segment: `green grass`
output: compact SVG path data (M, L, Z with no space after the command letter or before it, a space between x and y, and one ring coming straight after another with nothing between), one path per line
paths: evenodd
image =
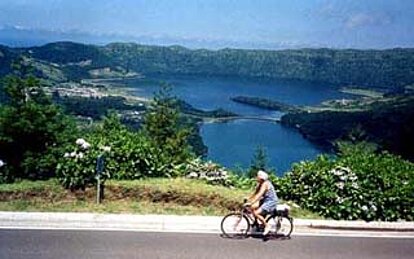
M47 181L33 181L25 180L17 182L10 184L0 184L0 193L5 192L13 192L32 191L40 191L47 190L55 192L63 192L64 190L59 184L57 180L55 179L51 179Z
M80 192L73 193L62 188L56 180L42 181L22 181L17 183L0 185L0 211L26 211L49 212L85 212L108 213L155 214L194 215L223 215L230 211L229 207L238 208L244 198L250 194L249 190L230 189L225 187L208 185L201 181L178 178L172 179L158 178L144 180L126 181L107 181L105 191L106 199L100 204L96 204L95 198L96 193L94 188L87 189L86 192ZM321 218L314 213L295 207L291 204L293 217L308 218Z
M209 185L201 181L182 178L174 178L170 179L166 178L150 178L145 180L125 181L109 181L105 184L108 186L120 186L130 188L146 187L166 193L168 192L177 191L184 194L191 195L202 195L206 196L214 194L219 194L222 198L230 200L239 201L243 201L243 198L249 195L249 191L247 190L231 189L226 187Z
M143 202L129 201L106 201L100 204L98 204L86 201L60 202L54 203L46 203L42 201L37 201L17 200L19 201L0 202L0 211L15 211L38 212L83 212L106 213L114 213L121 214L125 213L132 214L152 214L175 215L201 215L205 216L220 215L224 215L227 211L224 209L220 209L212 207L207 207L185 206L168 203L154 203L142 201Z

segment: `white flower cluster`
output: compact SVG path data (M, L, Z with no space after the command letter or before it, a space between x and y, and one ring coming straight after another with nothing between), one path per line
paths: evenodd
M0 158L0 168L6 165L6 163L2 160Z
M100 146L100 149L105 152L110 152L111 151L111 147L109 146Z
M371 202L367 205L364 205L361 207L362 211L366 212L370 210L376 212L378 210L376 206L376 205Z
M80 138L76 140L76 144L80 146L82 149L86 150L90 148L91 147L90 143L86 142L83 138Z
M78 139L77 139L75 143L78 145L81 150L84 150L84 152L87 152L88 148L89 150L91 146L92 145L85 140L86 139L80 138ZM78 152L74 151L70 153L65 153L64 156L66 158L76 158L81 159L86 155L82 152ZM109 146L101 146L99 147L102 151L106 152L110 152L111 151L111 147Z
M91 144L87 142L82 138L78 138L75 143L82 149L86 151L88 149L91 147ZM85 154L82 152L76 153L78 152L74 151L70 153L65 153L64 156L66 158L76 158L80 159L84 158Z
M344 202L344 198L340 197L337 197L336 200L337 203L342 204Z
M338 182L335 184L337 187L337 188L342 190L342 188L343 190L345 185L344 182Z
M345 186L345 182L350 182L352 187L352 188L357 189L359 188L359 186L357 182L358 178L354 172L352 172L350 168L338 166L333 169L329 171L329 172L337 177L339 181L334 185L338 186L336 187L342 190Z
M205 163L198 159L193 161L189 164L187 170L191 172L186 175L187 178L197 179L201 179L205 180L210 183L219 183L223 182L227 180L229 176L227 171L222 168L221 169L218 165L211 162L210 161Z
M70 153L65 153L64 156L66 158L77 158L82 159L84 156L85 155L81 152L78 153L74 151Z

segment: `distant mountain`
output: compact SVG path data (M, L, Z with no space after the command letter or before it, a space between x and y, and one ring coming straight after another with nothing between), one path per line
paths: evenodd
M114 42L130 42L151 45L167 46L174 45L180 45L195 49L200 48L219 49L229 47L233 48L254 49L286 49L310 47L322 47L318 45L305 45L293 42L269 42L247 41L238 41L214 39L191 38L175 37L164 35L142 35L138 36L118 34L97 34L78 31L74 30L70 31L58 31L29 28L14 26L5 26L0 28L0 44L6 45L12 47L26 47L39 46L50 43L62 41L66 41L81 42L87 44L105 45Z
M56 31L37 29L25 28L14 26L6 26L0 29L0 44L6 45L12 47L26 47L39 46L54 42L67 41L81 42L89 44L104 45L118 40L123 41L131 41L131 38L127 37L121 37L118 35L99 35L77 31Z
M337 85L346 86L350 85L390 89L414 84L414 49L366 50L305 49L272 51L266 50L250 50L232 49L210 50L202 49L194 50L178 46L161 46L141 45L133 43L112 43L104 46L90 45L68 42L55 42L38 47L18 48L1 47L0 62L2 66L0 72L8 69L4 68L13 55L24 55L44 64L49 63L66 74L68 79L79 79L87 77L92 77L97 69L105 69L125 73L134 72L146 75L151 74L162 74L228 76L307 81L312 82L322 82Z

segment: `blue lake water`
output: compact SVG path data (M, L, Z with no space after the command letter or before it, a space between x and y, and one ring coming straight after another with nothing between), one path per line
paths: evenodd
M161 82L166 82L172 85L173 94L199 109L210 110L221 108L243 115L263 115L278 118L283 114L279 112L254 107L233 102L229 99L238 95L262 97L290 104L301 105L315 105L325 100L350 97L349 95L339 92L337 88L328 84L314 84L301 82L279 81L268 81L250 80L235 78L205 77L187 76L173 77L143 79L127 81L129 85L134 87L134 93L139 96L152 97L154 93L159 90ZM289 170L292 163L305 159L312 159L322 151L300 135L296 130L284 127L277 123L253 120L235 120L235 121L215 123L206 123L201 126L201 135L209 150L208 158L229 167L248 167L255 151L258 146L263 146L267 154L269 165L281 174Z

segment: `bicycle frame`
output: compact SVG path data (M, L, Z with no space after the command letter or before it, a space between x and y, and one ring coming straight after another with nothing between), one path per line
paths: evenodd
M254 214L251 208L252 207L244 206L243 207L241 210L241 217L246 216L248 219L250 227L258 226L259 225L259 221L257 217ZM269 215L271 215L272 214L268 214L265 218L265 220L267 220Z
M249 222L249 224L251 228L256 227L260 225L259 222L258 218L256 217L252 211L251 207L246 206L243 206L242 210L241 208L241 218L244 216L246 216ZM267 221L273 218L276 219L277 224L281 225L280 224L282 215L278 215L280 214L276 212L272 213L268 213L264 218L266 222Z

